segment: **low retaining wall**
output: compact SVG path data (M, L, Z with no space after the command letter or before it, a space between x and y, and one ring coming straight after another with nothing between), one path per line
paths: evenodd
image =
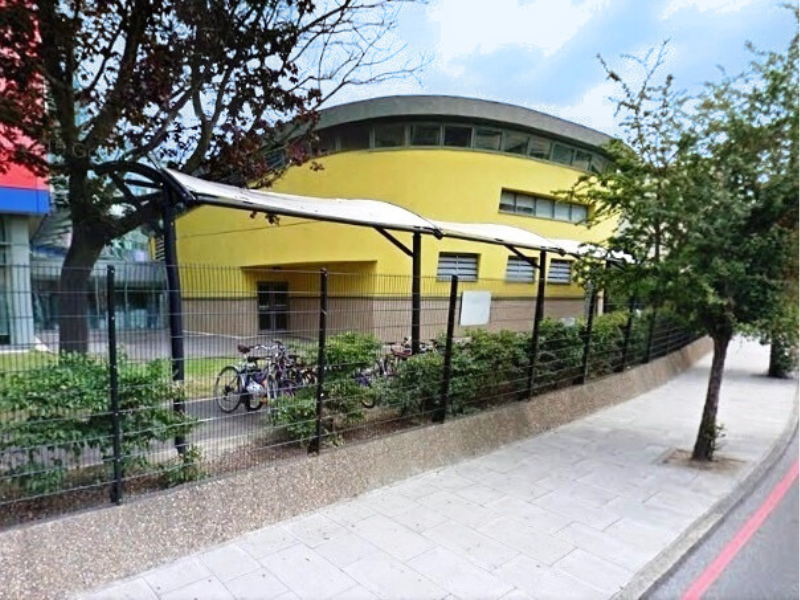
M530 401L507 405L502 408L329 451L315 457L264 466L216 480L187 485L132 501L121 506L104 508L25 526L0 533L0 598L57 597L119 579L276 522L423 472L491 451L507 443L556 427L602 408L628 400L661 385L690 366L711 349L708 339L702 339L668 356L620 374L535 397Z

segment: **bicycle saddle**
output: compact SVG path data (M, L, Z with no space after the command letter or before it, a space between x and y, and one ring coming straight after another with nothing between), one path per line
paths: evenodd
M241 344L238 344L237 347L238 352L245 354L249 353L252 349L252 347Z

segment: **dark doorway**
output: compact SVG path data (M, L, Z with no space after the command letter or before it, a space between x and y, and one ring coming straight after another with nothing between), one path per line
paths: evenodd
M257 282L258 309L258 316L259 330L264 331L286 331L288 323L288 283L284 282Z

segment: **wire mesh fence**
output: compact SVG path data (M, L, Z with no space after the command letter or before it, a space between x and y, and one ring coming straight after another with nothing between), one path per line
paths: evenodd
M573 287L545 284L542 310L537 310L537 284L484 279L422 278L418 303L411 302L412 277L376 275L367 270L336 274L318 270L247 269L191 266L179 268L180 304L170 303L165 267L147 264L70 271L54 267L15 268L15 280L27 282L6 294L9 336L0 353L0 525L103 503L276 460L300 459L308 454L470 414L614 373L674 351L696 339L669 314L594 295L576 294ZM414 310L419 311L420 340L410 340Z

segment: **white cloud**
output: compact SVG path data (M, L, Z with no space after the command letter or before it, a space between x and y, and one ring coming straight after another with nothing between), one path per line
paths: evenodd
M609 81L604 81L587 90L581 98L571 105L546 105L537 107L539 110L588 127L602 131L611 135L619 135L614 114L616 107L616 103L609 99L617 94L618 90L615 84Z
M694 9L700 12L710 12L725 13L736 12L758 0L668 0L668 1L661 15L661 19L666 19L676 12L686 9Z
M460 74L461 70L453 64L455 59L476 52L486 54L507 46L517 45L541 50L545 56L552 55L575 35L593 16L607 5L609 0L587 0L580 2L573 0L536 0L522 4L517 0L438 0L428 8L428 19L439 24L440 34L437 51L443 69L454 75Z

